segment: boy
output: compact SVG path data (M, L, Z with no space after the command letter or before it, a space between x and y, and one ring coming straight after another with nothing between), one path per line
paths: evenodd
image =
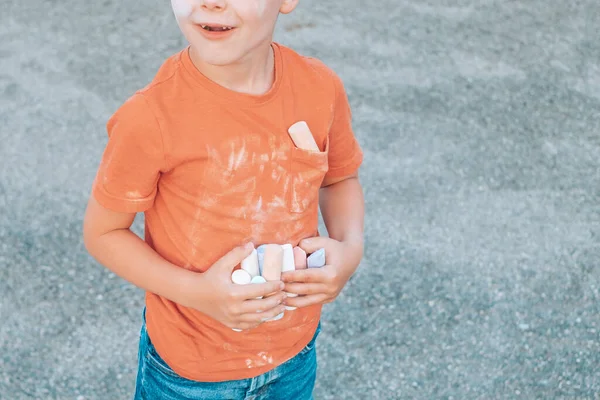
M321 305L334 300L361 261L363 246L363 196L357 173L363 154L352 133L348 102L340 79L319 61L301 56L271 40L278 14L292 12L298 0L172 0L172 5L179 25L190 46L166 60L151 83L128 99L107 122L109 138L92 190L84 221L84 241L89 253L116 274L146 291L144 321L141 332L135 399L311 399L316 373L315 339L318 334ZM328 258L326 267L284 273L280 281L248 285L233 285L230 273L256 246L266 243L299 245L309 254L323 247ZM306 121L320 150L312 151L294 146L287 129L298 121ZM129 228L137 212L145 212L145 240L139 239ZM319 204L330 238L317 237ZM298 307L279 320L264 322L284 312L284 306ZM295 293L299 296L286 298L286 293Z

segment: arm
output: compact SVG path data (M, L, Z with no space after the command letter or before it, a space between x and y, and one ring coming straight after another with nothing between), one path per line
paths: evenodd
M286 284L285 290L290 293L295 293L303 296L285 299L286 304L290 306L304 307L320 303L327 303L333 301L339 294L358 267L363 254L364 199L361 186L356 174L339 178L332 178L324 181L320 195L320 208L330 237L315 237L302 240L299 245L309 254L321 248L325 248L327 265L322 268L318 268L292 271L282 274L282 279Z
M169 263L161 257L146 243L129 229L136 214L116 212L105 208L98 203L93 196L90 196L84 219L83 233L85 246L89 253L101 264L105 266L117 275L138 287L157 294L177 303L187 306L192 306L188 294L194 291L203 293L202 280L198 279L199 275Z
M324 181L321 189L320 198L320 206L323 217L330 238L344 242L350 242L354 243L362 248L363 241L364 219L364 198L362 188L357 173L346 177L330 179Z
M279 304L283 301L282 282L268 282L264 284L246 285L234 285L231 281L231 272L251 251L253 246L238 247L229 252L214 264L204 273L196 273L177 266L165 260L146 243L129 229L136 214L116 212L103 207L91 195L84 219L84 242L87 250L96 260L122 278L143 289L159 295L184 306L196 309L232 328L249 329L259 325L263 319L273 318L285 309ZM276 292L280 293L260 300L255 299Z
M363 253L364 200L361 186L356 172L362 162L363 154L353 132L351 124L351 112L347 96L341 80L332 72L335 93L334 102L334 114L329 133L328 171L320 188L320 207L329 236L304 239L299 244L308 254L325 247L326 266L319 268L292 271L282 274L282 279L286 284L285 290L290 293L295 293L302 296L286 299L286 305L301 307L330 302L336 298L358 267Z

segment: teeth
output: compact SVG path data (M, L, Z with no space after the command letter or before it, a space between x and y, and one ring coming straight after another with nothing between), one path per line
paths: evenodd
M202 29L205 29L211 31L225 31L233 29L232 27L211 27L208 25L200 25Z

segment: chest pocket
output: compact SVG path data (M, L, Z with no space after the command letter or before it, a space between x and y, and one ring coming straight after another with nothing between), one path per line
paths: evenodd
M319 190L328 168L329 137L327 135L324 150L319 152L305 150L294 146L291 150L291 176L292 182L289 205L291 213L302 213L317 204Z

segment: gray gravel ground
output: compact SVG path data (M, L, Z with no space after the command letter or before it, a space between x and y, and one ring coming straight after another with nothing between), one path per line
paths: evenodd
M597 0L454 0L384 0L377 2L303 0L295 14L281 18L276 39L303 53L319 57L336 69L346 83L354 112L355 129L366 155L362 176L367 200L367 253L361 269L336 302L326 307L318 347L320 363L316 399L600 399L599 291L600 283L600 4ZM133 389L142 293L95 263L82 247L81 222L88 193L106 138L104 124L112 112L136 89L150 81L163 59L185 46L166 1L116 2L1 0L0 13L0 399L128 399Z

